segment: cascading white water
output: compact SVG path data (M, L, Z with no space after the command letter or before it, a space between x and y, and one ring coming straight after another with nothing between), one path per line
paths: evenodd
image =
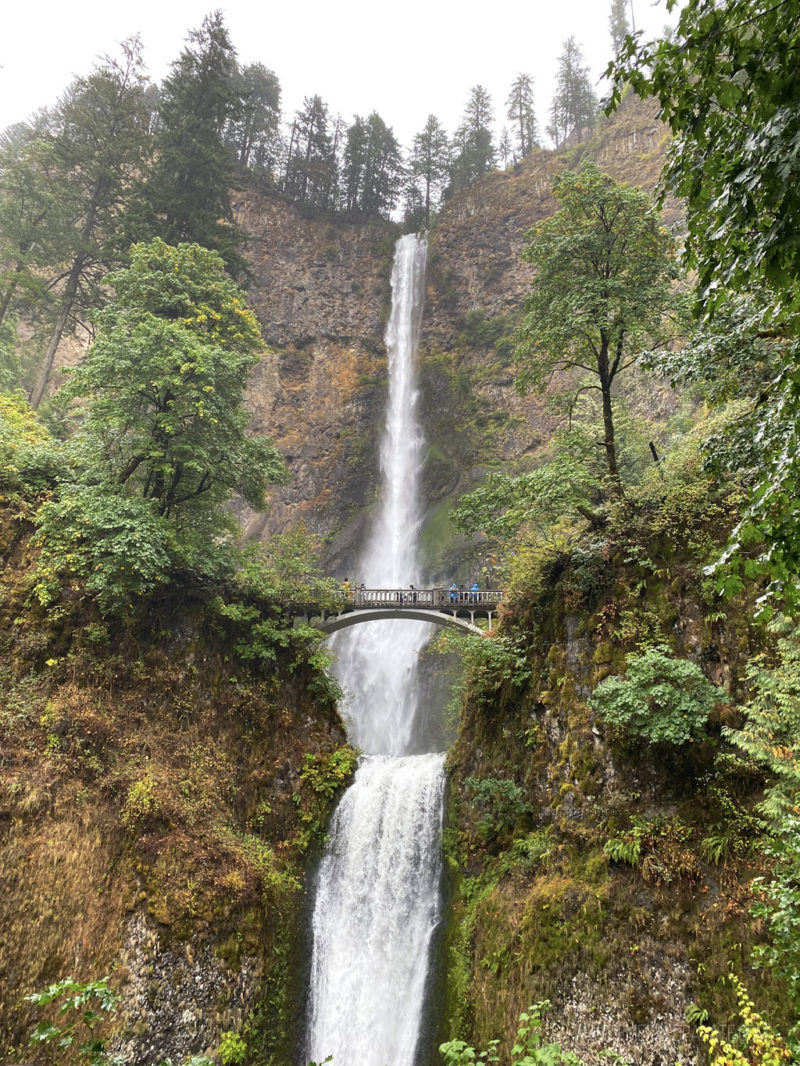
M433 627L417 622L389 620L356 626L334 637L339 678L348 696L346 712L352 741L365 752L353 783L340 802L331 825L328 847L320 868L313 920L313 942L307 1056L317 1062L332 1054L335 1066L413 1066L422 1021L431 942L440 914L439 887L444 755L433 753L417 754L417 658ZM371 587L404 587L419 583L416 545L420 522L418 485L423 437L417 420L416 357L423 302L426 243L412 234L398 241L392 277L392 311L386 337L389 360L389 391L386 428L381 451L383 491L380 513L356 579Z

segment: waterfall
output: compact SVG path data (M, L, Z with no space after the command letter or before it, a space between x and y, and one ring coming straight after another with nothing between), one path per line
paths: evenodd
M336 635L337 674L347 695L345 714L351 739L364 753L354 780L336 809L319 875L312 923L313 943L306 1052L317 1063L332 1054L334 1066L414 1066L421 1025L432 938L440 916L439 888L444 755L423 752L418 719L417 658L433 627L416 621L388 620L360 625ZM385 336L389 361L389 396L381 452L382 494L380 511L355 579L371 587L406 587L420 582L416 547L420 523L419 478L423 438L417 415L416 357L423 304L426 242L411 234L398 241L392 275L392 312Z

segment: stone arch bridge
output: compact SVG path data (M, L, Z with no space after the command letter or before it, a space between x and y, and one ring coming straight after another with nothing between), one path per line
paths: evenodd
M342 603L326 610L304 609L299 612L308 623L328 634L365 622L389 619L413 619L483 635L486 631L477 624L477 620L486 619L490 630L499 605L502 601L502 591L452 589L437 587L426 589L369 589L355 587L344 593Z

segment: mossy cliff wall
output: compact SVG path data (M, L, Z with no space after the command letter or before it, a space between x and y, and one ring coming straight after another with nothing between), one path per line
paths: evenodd
M457 1036L482 1048L494 1037L510 1049L519 1014L531 1004L549 998L545 1034L593 1065L608 1047L632 1063L651 1064L703 1061L705 1056L684 1013L693 1001L722 1029L736 1016L734 995L725 978L730 967L743 976L761 1007L778 1027L787 1023L790 1006L786 991L765 972L751 970L751 949L765 931L750 915L751 877L764 871L753 807L761 792L752 766L734 757L720 738L720 725L735 722L745 659L757 649L758 633L749 626L754 604L741 599L724 619L713 610L698 558L686 543L702 528L703 508L674 525L670 536L610 536L601 546L572 553L543 552L509 605L500 632L523 648L524 671L476 677L462 712L458 739L449 757L450 798L446 844L450 883L441 1040ZM731 699L702 741L680 747L627 740L598 722L586 699L605 676L617 673L643 640L671 645L676 655L701 665L711 681L727 686Z
M51 1048L34 1055L26 1039L38 1016L22 997L68 975L85 982L108 974L124 998L109 1026L128 1062L147 1065L216 1049L224 1030L242 1031L254 1063L288 1063L301 1026L306 908L304 873L310 847L323 828L330 804L308 784L308 759L323 771L330 753L346 743L334 705L309 693L316 678L304 667L291 672L279 660L270 673L255 674L237 659L223 629L214 624L208 605L173 592L124 626L107 627L81 603L46 619L25 605L25 577L33 558L14 516L3 511L2 639L0 660L0 1062L52 1062Z

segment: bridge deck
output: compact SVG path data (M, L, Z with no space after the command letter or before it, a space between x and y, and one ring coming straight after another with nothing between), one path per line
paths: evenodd
M369 589L358 586L354 586L349 589L345 587L342 598L341 608L355 607L386 608L395 609L399 606L413 606L434 609L452 609L460 606L468 608L483 608L487 610L494 610L502 600L503 592L495 590L450 589L443 587L436 587L428 589L405 588L399 589Z

